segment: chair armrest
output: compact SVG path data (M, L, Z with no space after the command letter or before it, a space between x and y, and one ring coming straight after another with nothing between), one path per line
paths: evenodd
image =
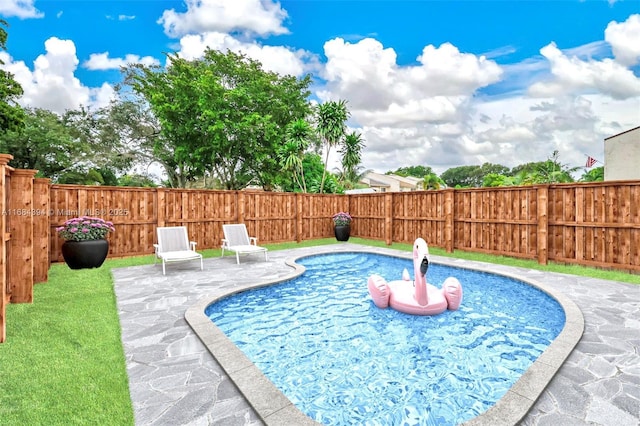
M250 237L250 244L257 245L257 237Z
M229 247L229 243L228 240L224 239L222 239L222 243L221 247L223 248L227 248Z
M192 241L190 241L190 247L192 251L196 251L195 246L196 248L197 242L193 241Z

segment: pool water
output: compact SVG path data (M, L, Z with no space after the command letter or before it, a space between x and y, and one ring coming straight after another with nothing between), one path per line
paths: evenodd
M430 265L427 275L428 282L439 288L447 276L455 276L462 284L464 295L460 309L435 316L412 316L389 309L379 310L372 302L367 289L367 277L373 273L379 274L389 281L399 279L405 267L413 277L412 260L367 253L340 253L307 257L296 261L306 267L304 275L290 281L233 295L207 307L206 314L301 411L318 422L333 425L398 425L403 424L454 425L475 417L497 402L561 331L565 318L561 306L545 293L520 281L492 274L434 264Z

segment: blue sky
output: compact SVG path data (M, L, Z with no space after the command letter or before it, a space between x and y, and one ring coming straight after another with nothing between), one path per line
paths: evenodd
M163 52L177 52L188 59L200 56L205 47L243 51L276 72L298 75L314 74L314 100L346 99L352 114L349 127L362 133L367 145L363 157L363 167L382 172L409 165L430 165L438 174L451 167L491 162L511 167L529 161L544 161L557 149L562 162L572 166L583 165L587 155L603 159L603 138L640 125L640 1L418 1L340 1L300 0L276 2L269 0L149 0L127 1L61 0L1 0L0 15L9 22L7 52L1 54L6 67L26 89L22 104L59 111L84 105L99 106L113 96L112 85L120 81L118 66L130 61L165 65Z

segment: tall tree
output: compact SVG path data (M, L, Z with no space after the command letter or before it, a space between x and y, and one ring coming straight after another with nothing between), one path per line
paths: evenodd
M125 81L146 100L161 126L162 143L171 146L176 164L181 174L200 176L209 173L220 181L225 189L242 189L251 181L258 181L266 189L270 189L282 171L276 149L284 138L287 123L309 115L310 108L307 98L309 94L310 76L299 79L264 71L260 63L240 54L207 50L203 58L189 61L175 55L169 55L170 66L165 69L140 65L129 66L125 71Z
M341 162L345 180L353 185L358 183L360 166L362 155L362 151L365 146L364 141L361 134L354 131L346 135L343 143L339 151L341 155Z
M16 128L0 134L0 151L12 154L14 158L9 164L16 168L35 169L39 170L39 175L56 181L62 172L74 166L78 158L82 156L81 151L83 147L77 144L70 130L59 116L51 111L40 109L25 109L24 127L20 129Z
M290 123L287 127L285 144L279 148L279 153L283 169L291 172L294 180L302 192L307 192L303 166L303 160L305 152L308 149L313 131L309 123L303 119L299 119Z
M156 162L164 167L171 182L175 180L174 167L170 164L171 156L160 149L155 150L155 144L160 145L161 136L159 124L147 106L138 99L121 98L112 100L107 106L94 111L83 108L76 110L67 111L64 116L65 124L71 128L78 144L86 147L84 157L75 159L102 169L106 168L116 172L120 175L127 173L135 166L147 170L151 163ZM165 160L169 156L169 165Z
M334 147L341 143L346 131L346 122L350 114L347 109L346 101L340 100L338 101L328 101L319 105L317 111L316 126L318 133L321 138L325 151L325 159L324 164L325 169L323 172L319 193L323 193L327 170L330 150Z
M3 69L0 69L0 133L7 131L14 131L22 129L24 125L25 114L22 108L18 105L17 101L23 95L23 90L20 84L15 80L13 75ZM6 43L8 38L8 34L4 27L8 27L8 23L4 20L0 19L0 50L6 51ZM0 60L0 65L4 65L4 62Z

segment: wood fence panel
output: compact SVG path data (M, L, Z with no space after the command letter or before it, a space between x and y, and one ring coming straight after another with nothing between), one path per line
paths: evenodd
M244 196L245 204L245 221L249 230L250 235L258 237L260 242L267 243L272 243L292 241L296 241L296 196L292 193L245 192Z
M33 181L37 170L18 169L20 170L13 170L10 182L10 193L8 207L6 212L11 238L9 242L10 247L8 261L11 265L7 277L8 282L11 287L11 303L31 303L33 299L34 269L33 224Z
M385 194L357 194L350 197L350 213L354 219L351 226L351 235L362 238L381 240L385 240ZM397 225L392 221L392 229Z
M549 224L550 234L549 242L550 248L549 259L563 263L574 263L597 267L618 268L640 271L640 208L640 185L636 182L615 181L617 182L600 182L575 185L555 185L550 187L549 194L554 211L550 216Z

